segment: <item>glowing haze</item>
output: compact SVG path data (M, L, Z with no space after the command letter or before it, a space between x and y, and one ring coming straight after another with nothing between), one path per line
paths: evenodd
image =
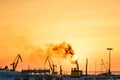
M42 68L47 67L43 65L46 58L48 54L47 49L52 49L47 46L51 46L59 44L65 44L62 42L65 42L70 45L72 46L72 50L75 52L73 53L79 56L78 61L80 68L80 69L85 70L85 61L87 57L89 61L88 70L94 70L95 68L95 63L97 64L96 68L97 70L101 70L101 60L102 58L104 62L107 68L108 68L108 52L105 48L112 47L113 49L111 54L112 56L112 64L111 66L112 70L119 70L120 64L119 58L120 54L120 0L1 0L0 3L0 58L0 66L3 67L6 65L10 66L17 54L20 53L23 59L23 63L19 62L19 64L17 70L22 68L27 69L29 65L31 69L32 68ZM70 70L71 67L75 67L76 66L72 66L68 58L65 58L61 59L61 58L54 54L52 58L55 64L59 65L63 65L63 70ZM61 46L56 46L55 50L63 51L63 49L56 49ZM62 54L61 53L60 56L65 57L67 56ZM70 57L70 55L67 55L68 56Z

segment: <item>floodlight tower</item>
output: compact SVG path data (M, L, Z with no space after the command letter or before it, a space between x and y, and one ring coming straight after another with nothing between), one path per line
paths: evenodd
M107 48L107 49L109 52L109 64L108 75L112 74L111 73L111 50L113 50L113 48Z

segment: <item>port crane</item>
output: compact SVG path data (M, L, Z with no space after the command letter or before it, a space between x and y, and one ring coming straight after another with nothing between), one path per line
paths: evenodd
M48 60L48 62L50 67L50 69L52 72L52 74L57 74L56 70L55 72L55 67L57 67L53 62L51 58L48 56L47 55L46 61L45 59L44 66Z
M101 59L102 64L100 65L103 65L106 72L101 74L106 75L108 74L107 69L104 63L103 59Z
M11 64L10 64L12 67L11 71L15 71L19 61L19 59L22 63L22 59L20 54L18 54L14 60L15 61Z
M106 71L107 72L106 66L105 65L103 59L101 59L102 64L104 67L104 68Z

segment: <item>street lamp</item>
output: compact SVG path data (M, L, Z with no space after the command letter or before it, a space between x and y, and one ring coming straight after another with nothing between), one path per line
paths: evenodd
M111 50L113 50L113 48L107 48L107 49L109 52L109 66L108 73L110 76L111 72Z

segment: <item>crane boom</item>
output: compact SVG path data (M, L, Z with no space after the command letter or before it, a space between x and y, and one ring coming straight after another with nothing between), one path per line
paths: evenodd
M51 70L52 70L52 66L49 59L49 57L48 55L44 63L44 66L48 60L48 62Z
M18 54L15 59L13 63L9 65L12 65L12 70L10 71L15 71L19 61L19 59L22 63L22 59L20 54Z

